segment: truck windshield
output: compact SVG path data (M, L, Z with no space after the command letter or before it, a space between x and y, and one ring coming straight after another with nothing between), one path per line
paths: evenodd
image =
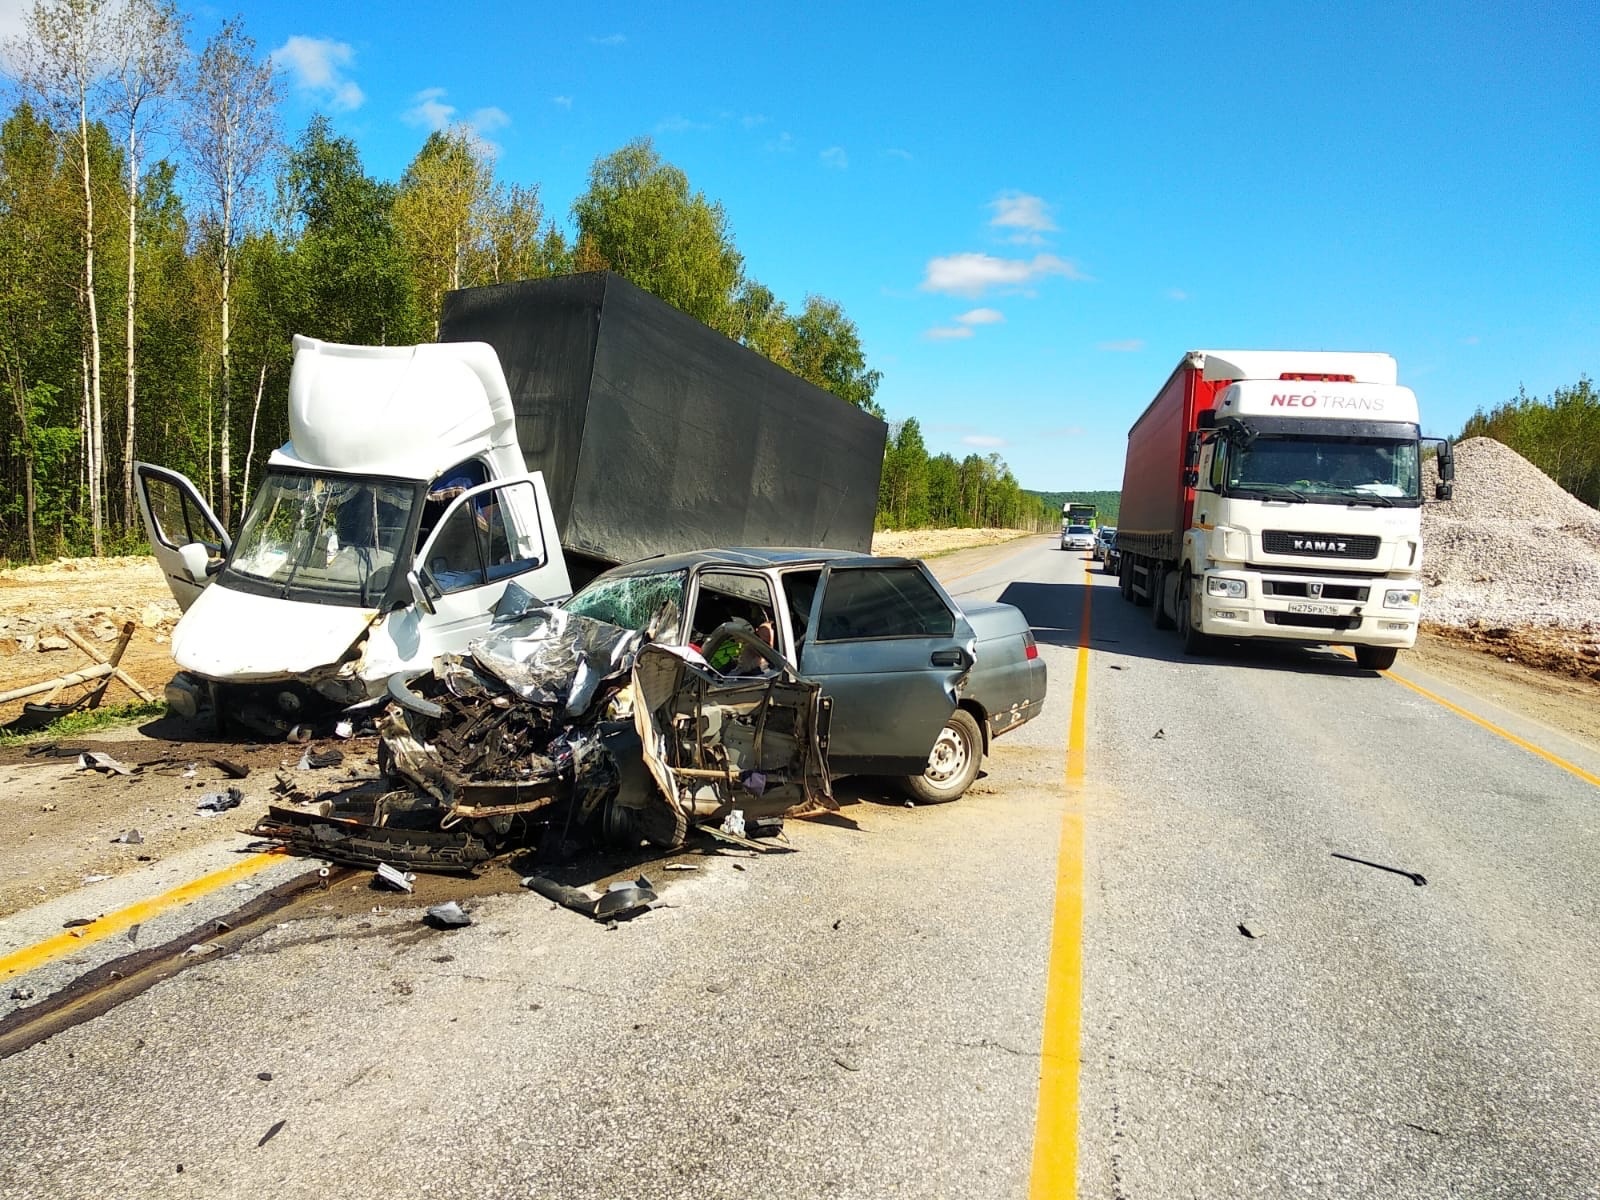
M1225 477L1228 494L1256 493L1265 498L1292 498L1316 502L1412 506L1420 503L1418 445L1415 441L1263 435L1246 441L1234 440L1227 445Z
M643 630L655 623L655 638L672 644L678 640L685 600L687 570L654 574L611 577L601 576L575 594L561 606L567 610L631 630Z
M246 518L225 574L258 590L262 584L291 598L354 606L375 605L386 591L397 559L402 556L416 485L375 479L270 471Z

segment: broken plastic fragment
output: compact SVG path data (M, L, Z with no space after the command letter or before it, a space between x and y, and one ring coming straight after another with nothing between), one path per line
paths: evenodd
M376 867L375 878L385 884L398 890L408 893L413 891L414 874L400 871L386 863L381 863Z
M720 826L723 832L742 837L746 836L746 832L743 811L739 809L732 809L724 818Z
M353 723L347 719L342 719L336 723L334 730L335 735L342 739L350 739L353 735Z
M141 844L145 840L136 828L122 831L118 836L110 840L114 844L127 844L134 845Z
M79 755L78 764L80 769L91 769L109 774L113 773L125 776L132 774L131 769L109 755L90 751L84 751Z
M455 899L444 903L427 908L424 918L437 925L447 927L460 927L472 925L472 920Z
M202 812L219 813L236 807L243 801L243 793L239 788L230 786L225 793L211 793L204 795L197 805L197 810Z

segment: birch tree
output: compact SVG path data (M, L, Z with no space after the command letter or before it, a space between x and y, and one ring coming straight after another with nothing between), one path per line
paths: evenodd
M127 182L125 344L125 394L126 420L122 467L122 511L125 524L136 525L133 491L137 402L136 339L138 224L140 205L140 174L145 135L161 114L162 103L176 90L186 50L183 39L185 22L172 0L124 0L113 16L112 59L106 82L107 108L113 119L120 123L126 156Z
M393 218L411 264L417 300L433 318L435 334L444 291L461 287L464 262L484 227L484 211L491 195L493 179L491 166L473 144L464 126L432 133L403 176L394 203Z
M65 140L65 151L81 186L81 298L86 324L82 356L83 372L85 474L94 554L102 554L104 518L104 433L99 319L95 277L96 221L93 173L91 169L91 102L97 83L106 73L111 24L107 0L38 0L23 18L23 34L6 45L23 92L36 100L52 128Z
M269 62L256 62L254 41L243 31L240 18L233 18L208 41L196 64L187 91L188 109L181 134L191 166L202 181L209 218L215 223L220 291L220 355L219 484L222 522L229 524L232 518L230 308L235 251L259 197L256 182L279 146L278 112L280 89Z

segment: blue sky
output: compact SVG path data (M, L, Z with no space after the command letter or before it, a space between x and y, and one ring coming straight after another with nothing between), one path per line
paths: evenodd
M1591 0L1509 4L1077 5L832 4L395 4L244 0L245 28L284 67L286 132L294 137L317 110L358 143L368 172L395 180L433 126L466 120L496 149L501 179L540 186L547 210L565 225L594 159L643 134L726 212L749 273L797 308L812 291L838 300L858 325L890 419L917 417L932 451L1001 453L1026 488L1117 488L1127 427L1189 348L1378 349L1394 354L1432 433L1453 434L1471 412L1527 389L1540 396L1600 369L1600 95L1591 72L1600 52L1600 7ZM197 45L234 9L190 8Z

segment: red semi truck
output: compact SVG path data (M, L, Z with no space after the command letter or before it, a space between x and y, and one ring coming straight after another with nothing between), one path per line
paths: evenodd
M1439 499L1449 499L1454 470L1449 442L1421 437L1415 394L1397 383L1396 361L1387 354L1277 351L1194 351L1185 356L1130 431L1117 536L1121 556L1120 585L1124 598L1152 607L1157 628L1179 628L1187 653L1204 653L1219 638L1262 637L1301 643L1352 645L1361 666L1385 670L1416 638L1420 605L1422 445L1437 441L1439 448Z

